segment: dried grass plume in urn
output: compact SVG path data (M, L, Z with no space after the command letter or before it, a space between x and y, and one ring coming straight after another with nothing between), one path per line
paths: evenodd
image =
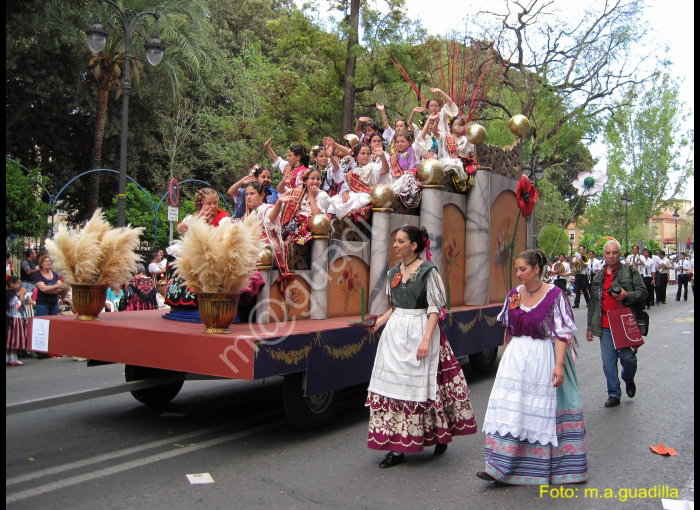
M70 232L66 226L60 225L54 238L46 241L47 250L53 262L53 267L64 280L72 286L72 301L78 320L97 320L105 305L107 288L112 285L120 285L128 283L136 268L139 257L134 251L139 245L139 237L144 229L127 227L121 228L112 228L104 218L101 209L97 209L91 218L82 229Z
M230 333L229 326L235 317L241 291L247 286L257 267L261 250L264 244L261 240L261 226L255 215L250 215L244 222L234 222L229 218L224 218L216 228L201 219L193 219L188 222L188 229L182 240L176 241L180 254L173 264L177 275L183 279L185 285L197 293L200 317L205 326L205 333Z

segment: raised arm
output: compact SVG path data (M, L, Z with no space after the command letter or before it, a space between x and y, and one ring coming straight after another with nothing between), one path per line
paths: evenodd
M237 198L237 194L239 189L243 187L249 183L257 180L257 178L252 175L247 175L232 185L228 190L228 194L234 202Z
M360 139L362 136L362 123L371 121L371 119L367 117L359 117L356 123L355 129L355 133Z
M386 115L384 105L379 103L376 103L376 109L380 111L384 127L384 129L388 129L390 127L387 116Z
M296 199L288 193L290 192L285 192L287 193L280 194L277 200L270 211L269 216L269 221L273 223L277 220L283 204L291 201Z
M272 149L270 145L272 138L269 138L264 144L264 146L269 156L272 160L274 162L278 159L278 155Z
M406 127L411 127L413 124L413 120L416 114L418 113L422 113L427 108L421 107L417 107L412 110L410 115L408 121L407 120L408 126Z
M373 149L373 153L378 156L382 164L382 168L380 174L385 176L389 171L389 165L384 150L380 147L376 147Z
M449 105L453 104L453 101L451 97L439 88L430 88L431 92L441 95L444 100L445 103Z

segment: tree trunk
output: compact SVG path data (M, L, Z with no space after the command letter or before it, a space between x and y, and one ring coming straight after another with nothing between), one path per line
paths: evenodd
M98 89L98 99L96 113L96 120L92 152L90 165L90 169L96 169L102 167L101 155L105 124L109 89ZM87 203L87 218L90 218L98 206L100 182L100 172L94 172L88 175L88 191L86 199Z
M355 87L354 83L356 66L356 58L354 55L354 48L358 43L358 32L360 0L351 0L350 23L350 31L348 39L347 52L343 90L344 90L342 109L342 135L354 133L355 118L354 117L354 109Z

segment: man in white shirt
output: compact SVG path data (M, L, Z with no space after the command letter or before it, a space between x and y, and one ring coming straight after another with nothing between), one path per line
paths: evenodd
M657 255L657 274L655 279L656 303L659 304L666 304L666 293L668 281L668 271L672 266L670 261L666 256L664 250L658 250Z
M557 265L557 264L561 264L560 269L556 275L555 274L554 284L564 291L565 295L567 293L567 289L566 289L569 279L571 271L570 270L570 266L566 260L566 256L562 252L559 256L559 260L555 263L553 267Z
M642 253L642 257L644 258L644 265L639 265L638 269L644 281L648 294L646 302L646 308L649 309L654 305L654 289L656 265L655 261L651 258L649 250L645 248Z
M677 284L678 288L677 293L675 300L680 302L681 292L681 288L684 287L684 301L687 301L688 279L688 272L691 271L691 266L690 261L686 259L686 253L681 251L680 256L680 260L677 261L675 267L677 274Z
M575 275L574 286L574 302L572 308L578 308L580 303L580 295L583 294L587 307L589 302L589 271L588 264L582 263L582 258L585 253L585 246L581 244L578 248L578 252L573 255L571 260L572 265L577 264L584 268L579 273Z
M590 295L590 289L593 278L597 272L602 269L602 262L596 258L595 251L591 250L589 253L589 260L588 264L589 274L589 297Z

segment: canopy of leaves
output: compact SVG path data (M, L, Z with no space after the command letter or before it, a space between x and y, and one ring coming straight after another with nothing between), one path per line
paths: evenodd
M6 160L6 236L14 235L24 237L41 237L46 235L49 225L46 218L51 215L51 207L43 202L39 198L44 191L39 183L43 184L47 179L41 176L37 168L27 173L14 161Z

